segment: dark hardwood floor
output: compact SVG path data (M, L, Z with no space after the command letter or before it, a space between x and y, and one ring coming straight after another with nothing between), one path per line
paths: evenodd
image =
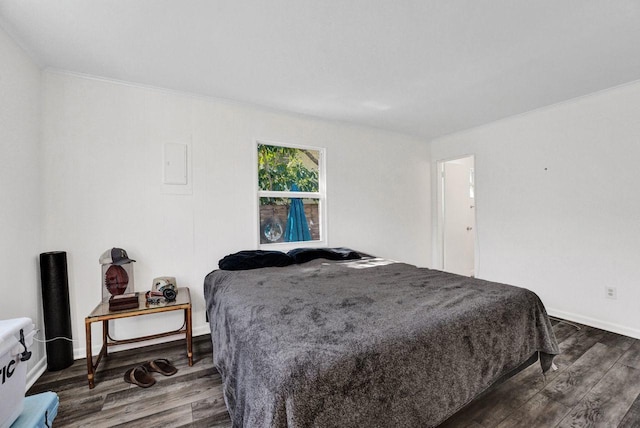
M444 423L441 428L463 427L467 428L514 427L640 427L640 341L627 337L585 326L579 330L565 323L555 323L554 328L562 353L555 361L559 369L543 378L537 362L469 405ZM184 340L114 353L104 360L96 375L96 387L90 391L86 383L86 360L78 360L70 367L62 371L45 373L30 390L28 394L51 390L59 393L60 405L54 427L112 427L116 426L143 427L230 427L230 420L223 400L220 376L212 364L212 348L208 335L194 338L194 366L187 366ZM168 358L180 371L170 378L154 373L157 383L146 390L124 382L124 370L155 358Z
M88 389L86 359L76 360L71 367L57 372L47 372L32 386L27 395L49 390L57 392L60 402L58 415L54 421L54 427L157 427L230 427L231 423L222 395L221 379L212 362L212 347L209 335L193 337L194 366L189 368L186 355L186 346L184 340L113 353L101 362L95 377L96 384L94 389ZM124 382L123 375L127 369L156 358L167 358L179 369L175 375L167 377L153 372L156 384L148 388L143 388Z

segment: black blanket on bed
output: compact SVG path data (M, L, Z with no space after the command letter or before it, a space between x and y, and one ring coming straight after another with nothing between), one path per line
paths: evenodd
M223 377L225 400L235 427L435 427L487 388L497 379L539 351L542 369L546 371L558 349L544 306L534 293L524 289L378 259L338 262L320 259L301 265L245 271L214 271L205 278L205 293L214 349L214 362Z

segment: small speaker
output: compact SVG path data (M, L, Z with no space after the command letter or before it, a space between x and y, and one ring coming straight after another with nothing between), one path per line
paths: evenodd
M66 252L62 251L40 253L40 260L41 280L46 343L47 367L48 371L58 371L73 365L73 350L71 321Z

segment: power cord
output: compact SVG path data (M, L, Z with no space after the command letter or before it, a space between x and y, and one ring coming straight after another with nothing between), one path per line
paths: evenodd
M40 343L46 343L61 339L66 340L72 342L80 342L79 340L67 338L68 337L59 336L54 338L42 340L35 337L33 337L33 340ZM36 334L37 334L42 330L37 329L35 333Z

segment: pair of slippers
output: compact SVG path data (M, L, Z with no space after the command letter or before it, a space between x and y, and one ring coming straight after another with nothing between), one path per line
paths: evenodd
M177 372L177 368L172 365L167 359L156 359L127 370L124 375L125 382L134 384L144 388L148 388L156 383L155 379L151 374L151 372L156 372L166 376L171 376Z

